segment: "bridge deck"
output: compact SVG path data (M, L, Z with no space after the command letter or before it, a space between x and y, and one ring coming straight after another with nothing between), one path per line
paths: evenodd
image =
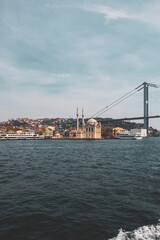
M127 118L113 119L101 119L101 122L117 121L122 121L133 120L137 120L144 119L144 117L130 117L132 118ZM160 115L155 115L157 116L150 116L146 117L149 119L150 118L160 118Z

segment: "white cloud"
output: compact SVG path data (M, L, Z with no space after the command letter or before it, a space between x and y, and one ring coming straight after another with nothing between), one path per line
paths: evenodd
M136 17L131 15L130 15L124 11L122 10L118 10L111 8L107 6L101 5L94 5L96 4L91 5L87 4L89 5L84 5L84 10L93 12L105 15L106 18L111 19L128 18L128 19L130 18L131 19Z
M158 2L152 2L146 3L145 1L141 3L141 7L137 8L138 3L135 2L135 8L128 8L127 11L125 7L129 5L127 3L126 6L122 4L121 7L116 7L118 8L108 6L107 4L97 4L92 1L86 2L88 1L84 1L80 4L77 2L73 2L69 3L69 2L66 3L62 2L56 1L53 3L47 3L40 7L45 10L51 10L59 8L72 9L81 9L85 11L91 12L103 15L106 21L107 20L112 20L125 19L138 21L155 27L155 28L159 30L160 28L159 21L160 23L160 13L159 15L160 7L160 3Z
M7 87L11 88L15 86L17 87L18 85L25 84L29 86L31 86L36 85L37 87L46 84L55 84L66 79L67 79L68 83L71 76L69 73L50 73L44 72L40 70L33 70L23 69L18 67L14 64L10 62L5 62L1 60L0 61L0 74L2 81L6 83Z
M134 6L136 7L134 8L128 8L128 9L125 7L129 5L127 4L123 5L122 3L120 7L114 8L116 7L111 7L106 4L103 4L93 3L93 1L82 1L81 3L69 1L67 3L63 1L56 1L53 3L46 3L42 6L40 8L46 11L50 10L66 8L64 9L81 9L85 11L91 12L99 14L102 14L106 20L115 20L122 19L135 20L155 27L155 28L159 30L160 28L159 21L160 23L160 13L159 15L160 8L160 4L158 1L148 2L144 1L141 3L139 8L137 10L138 3L135 2Z
M88 11L104 15L104 18L110 20L126 19L131 20L135 20L144 23L148 25L154 26L155 28L160 29L160 13L159 15L160 7L160 3L156 3L146 4L144 3L143 7L136 11L134 10L126 11L122 9L117 9L110 7L106 5L92 4L88 3L81 6L81 8L85 10L86 11Z

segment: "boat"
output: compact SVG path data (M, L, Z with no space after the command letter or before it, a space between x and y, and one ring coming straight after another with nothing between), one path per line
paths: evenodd
M33 140L40 139L44 139L44 135L35 134L35 132L27 132L17 131L17 133L4 133L0 134L0 140Z
M116 139L129 140L141 140L143 138L141 134L137 133L132 135L130 134L119 134L115 137Z

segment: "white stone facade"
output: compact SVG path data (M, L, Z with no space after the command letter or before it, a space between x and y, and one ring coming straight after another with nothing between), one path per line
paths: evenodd
M85 125L84 116L84 112L82 109L82 129L79 129L79 121L78 116L79 118L78 109L77 107L77 130L71 130L69 134L70 139L71 138L80 139L101 139L101 123L99 123L94 119L92 118L88 120L86 124Z
M84 128L84 134L85 138L98 139L102 138L101 137L101 123L99 123L94 119L92 118L88 120Z
M142 137L147 137L147 130L145 129L131 129L130 131L131 135L141 134Z

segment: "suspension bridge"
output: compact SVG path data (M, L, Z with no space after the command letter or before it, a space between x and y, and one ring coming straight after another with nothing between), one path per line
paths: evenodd
M107 106L103 108L94 114L93 117L97 118L101 116L103 114L116 106L122 102L136 93L142 90L143 90L143 100L144 112L143 116L139 117L122 118L116 119L101 119L101 122L105 123L106 122L115 121L119 121L136 120L144 120L144 128L147 129L147 135L149 131L149 119L154 118L160 118L160 115L157 115L149 116L149 87L158 88L160 87L159 85L145 82L140 85L127 93L113 102Z

